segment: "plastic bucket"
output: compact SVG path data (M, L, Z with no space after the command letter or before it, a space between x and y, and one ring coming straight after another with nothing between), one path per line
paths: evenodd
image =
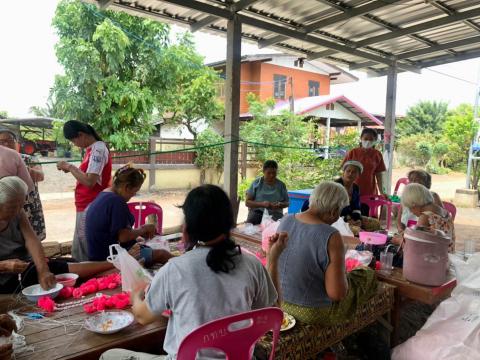
M448 261L448 251L450 242L450 238L438 233L432 233L424 231L407 228L404 235L405 241L403 265L403 274L406 279L419 284L431 286L439 286L445 283L447 279Z

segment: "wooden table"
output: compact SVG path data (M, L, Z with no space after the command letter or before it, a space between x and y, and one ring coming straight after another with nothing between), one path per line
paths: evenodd
M88 315L84 313L82 305L71 309L60 312L56 312L48 318L61 321L57 324L53 323L41 325L41 321L28 320L24 322L24 327L20 334L26 337L27 346L33 346L34 351L17 355L16 359L42 360L67 359L97 360L104 351L113 348L124 348L143 352L162 353L162 347L166 329L166 320L144 326L135 322L125 329L115 334L107 335L102 335L90 332L79 325L69 325L65 326L60 322L69 320L81 325ZM25 299L20 304L10 295L0 295L0 312L5 313L10 310L35 311L40 311ZM112 293L111 289L102 293Z
M391 341L393 346L397 345L399 340L398 330L401 319L401 310L407 301L417 301L429 305L435 305L449 297L456 285L456 278L449 274L445 283L439 286L434 287L430 286L422 285L411 282L404 278L402 268L394 268L391 274L388 275L380 271L377 271L377 276L378 280L395 286L395 304L392 313L392 324L394 328Z
M447 279L447 280L443 285L434 287L413 283L404 278L402 268L394 268L391 274L387 275L377 270L377 278L381 281L388 283L396 287L397 295L408 299L415 300L430 305L434 305L449 297L456 284L456 278L450 274Z

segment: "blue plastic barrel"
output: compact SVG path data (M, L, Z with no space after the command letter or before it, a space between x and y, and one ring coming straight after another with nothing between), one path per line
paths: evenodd
M310 195L313 190L314 189L305 189L303 190L298 190L288 191L289 201L288 213L291 214L295 213L299 213L305 200L309 199Z

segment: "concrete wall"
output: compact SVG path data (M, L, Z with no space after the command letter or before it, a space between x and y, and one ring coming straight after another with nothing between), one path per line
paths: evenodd
M193 165L185 165L159 166L157 165L155 177L156 181L154 188L151 190L188 190L200 185L201 173L200 169ZM205 177L205 182L218 185L222 185L224 180L222 172L221 176L219 173L212 170L207 170ZM149 191L149 185L148 181L149 177L149 165L145 164L136 164L136 166L143 168L146 174L146 179L140 191ZM247 168L247 178L253 178L257 175L258 169L254 168ZM112 173L113 174L118 166L116 166Z

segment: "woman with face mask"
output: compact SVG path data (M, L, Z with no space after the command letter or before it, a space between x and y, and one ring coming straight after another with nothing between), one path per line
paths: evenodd
M363 171L360 177L355 181L360 189L360 195L365 195L380 194L385 195L385 190L383 189L382 174L386 169L383 159L382 153L374 148L378 136L376 130L369 128L364 128L361 134L361 146L353 149L349 151L343 161L343 164L348 161L354 160L360 162L363 167Z
M338 183L328 181L320 184L313 190L309 200L310 206L306 212L284 216L277 231L288 233L289 240L288 245L280 257L278 270L279 274L282 299L281 305L284 310L302 322L312 324L321 323L326 326L347 321L349 317L353 316L357 307L374 295L377 287L374 270L368 269L355 269L347 275L345 267L345 247L340 232L330 225L337 221L342 211L349 203L349 198L344 186Z

